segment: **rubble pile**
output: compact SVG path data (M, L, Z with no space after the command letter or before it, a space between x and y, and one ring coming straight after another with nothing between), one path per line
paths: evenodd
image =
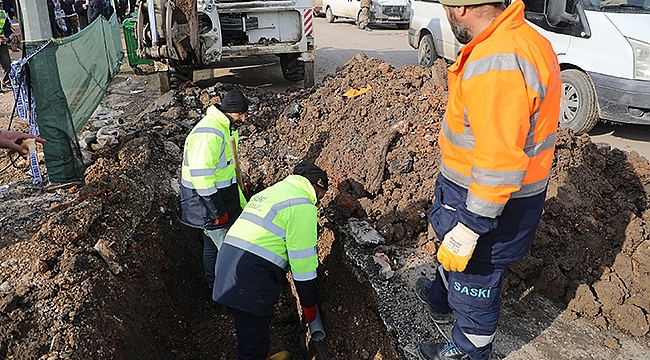
M204 89L186 83L177 91L164 94L148 107L137 104L135 93L106 99L131 106L111 123L101 123L107 131L119 126L118 144L95 149L86 174L86 184L56 190L34 187L20 171L11 186L11 197L0 200L3 233L0 243L0 334L0 358L216 358L229 359L235 356L234 328L228 310L212 302L202 277L200 232L180 226L175 218L184 138L210 104L216 104L234 85L221 83ZM426 221L441 160L436 140L446 105L445 64L441 60L431 68L407 66L396 69L382 60L359 54L313 89L292 88L279 95L261 88L243 87L252 104L247 124L240 129L240 158L252 192L257 192L288 175L293 165L303 159L317 163L328 172L332 186L322 204L319 246L319 303L328 336L320 345L309 340L305 326L300 323L290 287L284 289L272 323L272 351L291 350L295 359L412 359L412 341L431 340L433 330L426 325L426 311L407 303L415 298L403 274L431 273L438 241ZM567 309L564 320L588 319L604 332L613 329L625 335L647 340L650 329L650 228L650 166L644 157L592 143L587 135L577 137L563 128L558 134L556 155L543 216L531 253L509 269L504 290L505 315L528 312L518 301L531 293L540 294ZM368 224L377 230L377 241L362 249L346 242L350 222L362 229ZM401 329L389 311L399 312L400 307L422 316ZM495 346L495 356L506 357L511 350ZM355 96L343 96L350 90L366 89ZM608 336L607 345L614 350L617 342ZM397 299L386 304L385 295Z

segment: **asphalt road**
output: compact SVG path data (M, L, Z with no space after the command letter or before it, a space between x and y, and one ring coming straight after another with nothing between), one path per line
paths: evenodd
M338 20L330 24L323 18L314 18L314 35L316 48L315 83L320 83L326 75L336 73L336 68L344 65L351 57L363 51L368 57L378 57L388 62L396 68L408 64L417 64L417 51L409 46L407 40L407 30L399 30L394 27L381 27L366 31L358 29L351 20ZM236 82L245 85L266 87L281 92L293 85L302 85L283 80L278 58L273 55L259 58L223 61L223 67L212 70L206 70L194 76L200 78L212 78L204 81ZM601 142L626 151L635 151L650 160L650 125L606 124L601 122L588 133L594 142Z

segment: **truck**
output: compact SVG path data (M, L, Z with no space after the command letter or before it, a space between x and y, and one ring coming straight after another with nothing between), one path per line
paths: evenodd
M617 123L650 125L650 0L524 0L526 21L550 41L560 63L562 87L561 112L558 125L572 129L577 135L588 132L601 120ZM445 11L439 0L414 0L408 38L409 45L418 51L418 64L430 67L439 56L452 63L462 46L454 36Z
M226 59L271 55L278 55L284 79L294 82L304 81L304 87L314 86L314 41L313 12L311 0L139 0L135 29L138 56L147 59L153 59L159 72L163 91L176 87L186 81L191 80L194 70L213 68Z

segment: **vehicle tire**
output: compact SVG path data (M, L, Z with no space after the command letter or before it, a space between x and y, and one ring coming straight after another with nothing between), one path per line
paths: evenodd
M407 23L405 24L397 24L397 28L400 30L408 30L410 25Z
M437 58L437 54L435 50L433 38L431 34L425 34L420 40L418 48L418 64L427 67L431 67Z
M587 74L579 70L573 69L561 70L562 88L559 125L565 127L572 129L576 135L588 132L595 126L599 119L599 112L595 90Z
M284 78L289 81L294 82L302 81L304 78L304 62L298 60L300 54L292 53L290 54L283 54L279 55L280 59L281 66Z
M189 67L170 67L169 77L170 85L171 89L179 89L180 85L186 82L193 80L193 69Z
M333 14L330 7L329 6L326 10L326 21L329 23L333 23L336 18Z

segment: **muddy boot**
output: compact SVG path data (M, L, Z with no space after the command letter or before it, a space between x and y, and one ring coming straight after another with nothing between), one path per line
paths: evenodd
M469 357L458 348L452 340L450 343L445 343L423 342L418 348L418 355L419 359L424 360L469 360Z
M289 360L291 357L290 353L287 351L281 351L269 357L268 356L267 360Z
M432 307L429 303L429 293L433 282L425 277L421 277L417 279L415 286L415 291L418 298L423 302L428 305L430 318L435 322L439 324L445 324L450 323L453 319L453 313L443 313L439 312Z

